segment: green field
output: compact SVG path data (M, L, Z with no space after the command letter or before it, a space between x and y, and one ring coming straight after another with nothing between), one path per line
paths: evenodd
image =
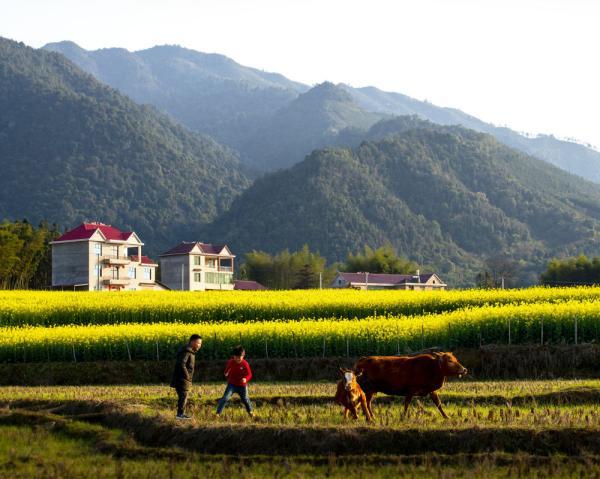
M224 386L218 383L195 387L190 406L194 421L180 425L174 418L174 394L167 386L45 387L0 387L1 473L9 477L42 477L41 471L54 471L54 477L146 477L152 470L176 477L195 477L203 471L220 476L228 471L236 473L242 468L246 477L360 476L365 477L597 477L600 471L600 380L475 382L457 380L448 384L440 394L450 419L444 421L427 399L413 405L406 419L401 415L402 399L380 396L375 403L376 422L368 426L361 416L358 421L342 419L341 408L331 401L335 386L331 383L279 383L253 384L250 391L258 416L252 421L234 399L220 419L213 416L215 404Z

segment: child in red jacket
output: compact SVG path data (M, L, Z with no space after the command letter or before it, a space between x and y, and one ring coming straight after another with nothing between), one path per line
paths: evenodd
M227 378L228 383L223 396L219 401L216 413L219 416L234 392L238 394L249 415L253 417L252 405L249 398L247 385L252 377L252 373L248 362L244 359L245 351L242 346L237 346L233 351L233 357L227 362L224 374Z

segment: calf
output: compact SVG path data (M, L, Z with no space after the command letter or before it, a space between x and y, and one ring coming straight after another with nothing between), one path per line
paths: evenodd
M352 370L348 369L339 368L339 372L342 378L337 382L337 391L334 399L336 403L344 406L344 418L348 418L348 412L351 411L354 419L358 419L358 414L357 409L359 402L367 421L371 421L373 418L367 406L366 396L355 378L360 377L361 373L355 374Z

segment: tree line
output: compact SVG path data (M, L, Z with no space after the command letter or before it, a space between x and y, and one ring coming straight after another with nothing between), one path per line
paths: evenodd
M346 260L328 265L327 259L318 252L313 251L305 244L299 251L284 250L275 254L254 250L247 253L238 274L241 279L254 280L271 289L305 289L329 287L338 271L398 274L414 274L417 269L427 268L399 255L390 244L374 249L366 245L361 253L348 253ZM36 227L25 220L5 221L0 224L0 289L45 289L50 287L52 274L51 249L50 243L60 235L57 225L43 222ZM600 257L589 258L583 255L561 259L552 259L540 277L540 284L552 286L600 285ZM483 270L476 278L477 286L483 288L515 287L519 268L518 263L505 255L489 256L485 261Z
M349 253L345 262L337 262L328 266L326 258L317 252L311 251L308 245L304 245L300 250L293 252L285 250L275 254L255 250L245 254L245 261L240 270L240 278L257 281L270 289L306 289L322 287L329 287L338 271L401 274L413 274L420 267L415 263L398 255L392 246L387 245L376 249L365 246L363 252L355 254Z
M541 274L540 283L545 285L554 286L589 285L600 285L600 257L589 258L583 254L577 257L571 257L563 259L552 259L549 264L545 272Z

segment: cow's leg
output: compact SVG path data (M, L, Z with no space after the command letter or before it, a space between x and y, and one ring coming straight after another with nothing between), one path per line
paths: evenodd
M366 418L368 422L373 420L373 419L369 411L366 398L364 394L363 394L360 399L361 403L361 407Z
M435 391L430 393L430 396L434 403L437 407L442 415L445 419L448 419L448 417L444 411L439 397L437 393Z
M354 419L357 420L358 418L358 412L355 404L350 404L351 412Z
M344 407L343 415L344 419L347 419L348 418L348 414L349 410L347 407Z
M405 417L407 414L408 408L412 400L413 396L412 394L408 394L405 396L404 407L404 411L403 416Z
M374 420L374 415L372 409L372 401L375 394L374 392L367 392L365 393L366 397L366 401L368 410L372 420L373 418Z

